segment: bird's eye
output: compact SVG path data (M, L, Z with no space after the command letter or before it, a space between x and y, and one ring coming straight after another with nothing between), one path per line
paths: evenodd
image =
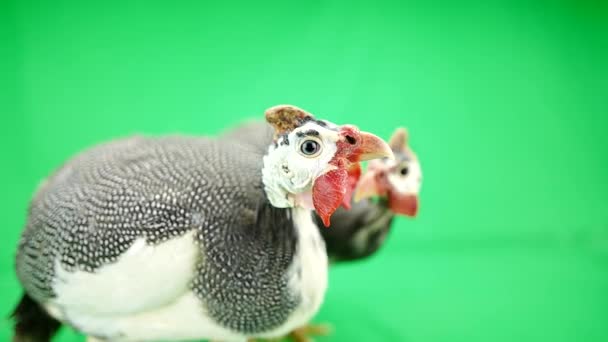
M407 166L405 166L400 169L400 173L402 176L406 176L408 174L409 170Z
M321 150L321 146L319 142L315 140L311 139L306 139L308 140L303 141L300 146L300 151L304 156L311 157L318 155Z

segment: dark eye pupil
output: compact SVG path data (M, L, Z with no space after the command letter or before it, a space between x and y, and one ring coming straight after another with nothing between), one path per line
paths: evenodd
M409 170L407 169L409 168L405 167L400 170L401 175L405 176L406 175L407 175Z
M307 140L309 141L306 141L302 144L301 149L304 154L311 155L317 152L319 148L319 144L315 141L311 140Z

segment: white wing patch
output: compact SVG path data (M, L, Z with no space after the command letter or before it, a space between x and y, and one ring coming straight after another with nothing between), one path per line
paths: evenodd
M93 273L81 271L69 272L56 262L56 276L53 287L57 296L46 304L49 313L57 318L69 321L85 332L99 329L99 327L87 327L87 321L99 317L108 318L135 314L152 310L168 305L189 291L189 285L195 271L195 267L200 254L200 247L194 242L194 231L157 245L148 245L144 238L139 238L116 262L103 266ZM105 335L102 331L99 335Z

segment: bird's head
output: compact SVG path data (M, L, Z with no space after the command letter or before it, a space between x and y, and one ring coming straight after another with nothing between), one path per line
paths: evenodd
M279 105L266 110L266 120L275 129L274 140L264 157L262 174L266 193L272 205L276 207L302 207L315 210L326 226L330 225L330 217L341 204L348 204L360 174L359 162L384 157L394 159L390 146L375 135L360 131L357 127L349 125L339 126L329 122L315 119L311 114L297 107L286 105Z
M419 199L418 195L421 187L422 177L422 173L420 164L416 155L408 145L408 134L405 128L398 128L390 139L389 144L395 156L394 160L383 159L371 161L366 172L361 178L356 188L355 197L355 201L375 196L381 197L386 199L389 207L394 213L414 217L417 215L419 204Z

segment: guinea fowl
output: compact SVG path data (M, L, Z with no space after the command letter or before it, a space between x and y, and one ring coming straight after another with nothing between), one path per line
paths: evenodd
M392 156L390 148L380 139L353 126L337 126L314 118L311 114L292 106L277 106L266 111L266 119L274 129L273 141L263 152L249 144L231 140L179 136L156 138L138 137L114 141L88 150L67 162L40 187L31 203L26 226L19 244L16 260L17 275L26 292L13 314L15 321L15 341L48 341L62 322L98 340L130 341L208 339L241 341L250 338L275 338L306 324L319 308L323 300L327 281L327 258L320 235L311 215L311 209L316 210L324 223L329 224L331 215L352 189L348 184L349 170L359 161Z

